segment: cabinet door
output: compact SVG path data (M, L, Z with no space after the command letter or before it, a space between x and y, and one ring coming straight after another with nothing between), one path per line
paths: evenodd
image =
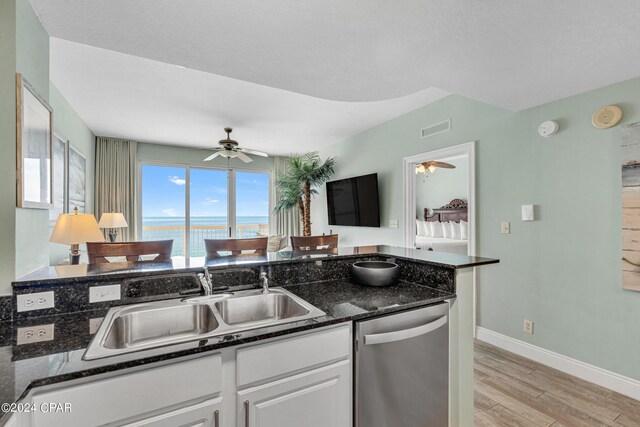
M189 406L166 413L158 415L131 423L125 424L124 427L220 427L222 422L221 408L223 399L219 398L206 401L199 404Z
M244 390L238 392L238 427L328 427L346 427L351 426L352 415L351 408L352 403L351 366L349 359L327 366Z

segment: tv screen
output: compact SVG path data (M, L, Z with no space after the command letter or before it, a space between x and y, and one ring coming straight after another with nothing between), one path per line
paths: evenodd
M377 174L372 174L357 177L327 182L326 186L329 224L332 225L355 226L380 227Z

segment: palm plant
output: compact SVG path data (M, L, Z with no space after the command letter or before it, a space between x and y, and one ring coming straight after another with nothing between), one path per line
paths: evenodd
M311 226L310 211L312 195L318 194L316 188L325 183L334 173L335 158L329 158L322 162L317 152L311 152L302 156L294 155L288 158L287 172L278 175L276 179L276 186L280 194L280 198L277 202L274 210L276 213L281 211L295 208L297 209L303 230L303 236L311 236Z

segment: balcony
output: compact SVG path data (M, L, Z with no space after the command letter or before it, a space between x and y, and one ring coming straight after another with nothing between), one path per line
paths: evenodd
M187 256L187 252L185 234L185 227L178 225L155 225L153 226L143 226L142 233L142 240L146 241L153 240L166 240L173 239L174 241L172 256ZM190 227L189 243L190 249L190 257L202 257L206 255L205 252L204 239L225 239L229 238L228 233L229 227L225 225L195 225ZM268 224L242 224L235 227L236 231L235 238L253 238L260 234L267 235L269 231Z

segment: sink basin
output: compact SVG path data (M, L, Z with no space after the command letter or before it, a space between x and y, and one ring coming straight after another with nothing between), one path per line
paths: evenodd
M185 304L175 305L152 308L121 313L115 319L104 340L104 347L110 349L117 349L170 343L187 339L211 332L218 328L219 324L210 306L205 304Z
M261 294L250 296L231 298L220 301L215 303L215 307L220 314L223 321L229 325L270 323L293 318L304 316L308 314L310 310L306 308L288 295L281 293L271 293L265 294Z
M292 293L280 288L272 288L268 294L262 294L261 290L253 290L184 299L152 302L134 305L115 307L109 310L83 357L85 361L186 342L239 333L252 329L311 319L325 315L325 313Z

